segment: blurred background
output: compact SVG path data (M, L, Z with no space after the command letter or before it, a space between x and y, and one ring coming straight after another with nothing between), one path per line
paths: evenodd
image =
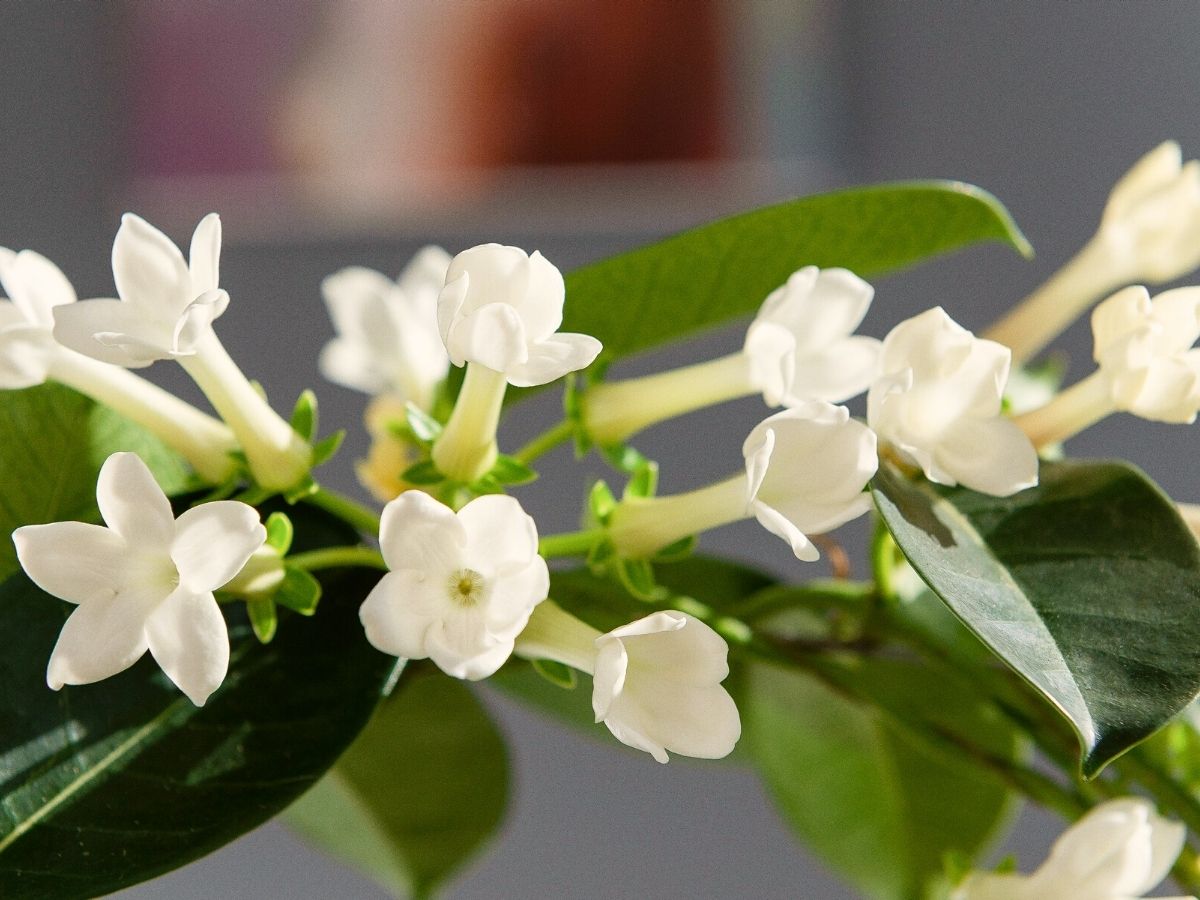
M540 250L563 270L738 209L844 185L904 178L956 178L982 185L1006 203L1039 252L1033 263L989 246L882 281L865 330L880 337L899 320L938 303L969 328L981 329L1062 263L1091 234L1111 183L1142 153L1172 136L1193 156L1200 152L1200 5L1179 2L1065 4L778 0L303 0L270 3L114 1L103 4L11 2L0 5L0 245L35 248L59 263L86 297L112 293L108 251L121 211L135 210L182 241L202 214L217 209L225 224L222 282L234 299L219 328L229 350L283 408L304 386L319 385L315 356L331 333L317 288L323 276L350 263L396 272L419 245L435 241L453 252L489 239ZM854 896L792 840L754 776L731 765L674 762L665 767L620 747L599 728L595 741L563 730L485 686L481 691L510 741L516 785L504 833L449 889L450 897L795 897L837 900ZM377 898L381 891L269 825L190 867L119 895L130 900L244 897ZM641 444L664 463L663 490L682 490L736 469L741 439L764 411L750 401L656 429ZM1115 418L1075 440L1075 455L1131 457L1178 499L1199 500L1193 431ZM546 533L574 527L582 492L581 474L563 452L521 497ZM356 492L349 462L367 449L359 421L366 398L321 384L323 422L352 429L329 483ZM706 549L756 562L787 578L807 577L782 546L747 525L707 536ZM1040 860L1059 825L1048 815L1024 812L1006 846L1027 869ZM618 375L708 357L740 342L732 331L624 364ZM557 401L548 395L520 408L502 436L509 447L549 423ZM1060 343L1086 372L1088 334L1077 326ZM152 375L187 394L176 372L158 365Z

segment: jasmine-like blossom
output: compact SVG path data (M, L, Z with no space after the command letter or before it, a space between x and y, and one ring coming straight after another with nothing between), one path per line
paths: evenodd
M879 340L854 334L869 308L875 290L847 269L808 266L795 272L786 283L768 296L748 329L742 350L729 356L643 378L600 384L589 389L585 399L584 425L591 439L602 445L618 444L649 425L704 407L759 392L768 406L795 406L814 399L838 403L864 392L877 375L881 345Z
M882 439L916 463L931 481L948 485L959 484L995 496L1007 496L1037 483L1038 461L1033 445L1020 428L1000 412L1010 364L1010 351L994 341L978 339L951 319L939 306L899 324L883 341L882 374L868 393L868 422Z
M531 659L551 659L593 675L592 705L596 723L603 722L618 741L651 754L660 763L668 762L668 753L713 760L730 754L741 734L739 710L721 683L729 674L727 644L709 625L678 611L657 612L604 634L564 612L551 601L538 606L517 642L517 653Z
M419 447L395 432L395 426L405 422L406 406L395 394L380 394L369 403L364 414L364 423L371 442L366 458L355 462L355 471L360 483L379 501L386 503L414 486L402 480L402 474L419 459Z
M334 383L375 396L390 395L402 402L412 402L425 411L431 408L437 388L448 372L449 358L438 331L437 304L451 258L441 247L429 246L417 253L394 282L380 272L358 266L345 268L324 279L321 291L338 336L325 346L318 361L322 375Z
M65 346L103 362L133 368L146 366L157 360L174 358L184 367L234 433L256 481L265 489L284 490L294 487L309 474L312 449L273 410L230 357L210 326L228 305L228 295L218 287L222 224L216 214L209 214L198 225L192 238L189 262L166 235L136 215L126 214L113 244L113 271L119 299L95 299L54 308L54 337Z
M438 303L438 328L452 363L466 368L465 379L453 413L431 454L434 462L444 475L463 482L472 482L490 470L497 456L495 435L506 385L524 387L545 384L590 365L602 349L599 341L587 335L557 332L562 320L565 290L561 272L537 252L530 255L515 247L487 243L464 251L452 259Z
M1096 235L1058 273L987 332L986 336L1013 349L1013 360L1019 364L1033 357L1099 298L1130 283L1163 284L1185 275L1200 265L1200 161L1183 162L1179 144L1168 140L1144 156L1114 185Z
M1095 807L1059 837L1045 862L1031 875L974 872L953 893L953 900L1065 900L1070 897L1085 900L1132 900L1143 897L1165 879L1184 845L1186 833L1184 826L1160 817L1150 802L1141 798L1129 797L1107 801Z
M1096 372L1062 392L1047 405L1018 417L1018 423L1038 446L1063 440L1116 411L1124 411L1152 421L1185 424L1195 421L1200 405L1200 350L1191 347L1200 335L1200 286L1165 291L1152 300L1144 287L1134 286L1118 292L1095 308L1092 318Z
M227 675L230 649L226 624L212 592L236 576L267 536L255 509L237 501L206 502L174 518L169 501L137 454L115 453L102 465L97 484L97 502L107 527L77 522L24 526L12 533L18 558L26 573L42 590L78 606L65 623L49 662L46 679L51 689L100 681L127 669L149 650L164 673L198 706L202 706Z
M77 303L76 293L67 278L51 261L31 250L13 251L0 247L0 282L10 300L0 302L0 390L24 389L50 381L60 382L111 408L144 427L186 458L201 476L211 483L221 483L233 473L234 461L230 454L238 447L230 428L167 392L124 369L92 359L58 344L53 334L55 312Z
M616 506L610 519L609 536L620 553L633 558L646 557L692 534L753 516L773 534L788 542L797 558L807 561L819 559L819 552L806 535L829 531L868 511L871 501L863 490L878 467L875 433L850 417L847 408L813 400L804 406L779 412L757 425L742 445L746 471L716 484L683 494L649 498L627 497Z
M380 549L389 569L365 600L359 613L371 645L386 653L410 659L428 658L453 677L476 680L492 675L511 655L515 639L527 623L532 610L546 598L549 585L548 567L537 551L538 541L536 526L514 498L500 495L481 496L456 512L420 491L407 491L386 505L381 518Z

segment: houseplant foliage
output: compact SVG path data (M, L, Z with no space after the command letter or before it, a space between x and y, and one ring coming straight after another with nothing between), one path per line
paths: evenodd
M213 325L231 300L220 279L221 220L202 219L186 256L153 225L127 214L113 244L115 299L79 299L58 267L33 251L0 251L0 418L10 439L0 445L1 520L14 539L0 554L0 616L13 640L0 662L0 892L6 897L86 897L113 891L185 864L275 816L398 894L434 892L497 831L509 791L505 745L470 685L485 678L572 726L645 752L630 766L679 757L726 758L758 770L797 836L868 897L1141 897L1169 873L1192 894L1200 887L1200 744L1192 704L1200 688L1200 549L1189 523L1197 518L1125 461L1064 458L1061 444L1108 413L1186 424L1200 407L1200 287L1151 294L1144 288L1186 276L1200 263L1200 176L1170 143L1145 156L1115 187L1096 237L1059 273L980 338L954 323L952 302L905 321L881 340L857 333L879 276L985 240L1030 254L1026 240L994 197L958 182L892 184L810 197L735 216L562 276L543 256L497 245L420 252L397 280L356 266L332 274L322 287L337 333L320 360L326 377L372 395L366 422L374 445L357 472L383 509L360 504L320 485L341 436L322 432L311 390L282 418L224 350ZM656 491L659 464L637 451L638 435L664 420L751 394L772 407L722 481L665 497ZM519 498L543 454L565 443L610 462L610 478L561 488L580 497L579 531L544 535ZM625 382L606 376L612 361L751 316L743 350L730 356ZM797 559L788 581L692 550L696 533L751 517ZM992 873L980 859L1026 800L1074 822L1045 857ZM498 447L495 428L520 388L562 390L564 417L522 448ZM1093 305L1096 372L1064 388L1036 354ZM862 515L874 519L869 580L849 579L826 532ZM136 370L178 361L210 400L211 415L151 385ZM866 392L865 422L839 404Z

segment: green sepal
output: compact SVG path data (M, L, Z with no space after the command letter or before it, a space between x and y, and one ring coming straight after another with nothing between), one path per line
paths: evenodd
M502 454L498 458L488 476L503 485L521 485L533 482L538 478L538 473L530 467L514 457Z
M594 544L588 554L585 561L589 569L595 574L603 574L617 555L615 545L609 540L601 540Z
M504 486L492 473L484 476L469 486L469 490L472 494L477 495L504 494L505 490Z
M285 565L284 577L273 597L273 602L305 616L311 616L315 613L322 594L321 583L310 573L301 569Z
M657 584L652 564L647 560L638 560L619 558L611 565L618 579L630 594L640 600L647 602L658 602L669 596L669 591L664 587Z
M346 435L345 429L339 429L314 444L312 448L312 467L317 466L327 461L337 453L341 446Z
M402 480L414 485L430 485L442 483L445 479L432 460L424 460L407 468L400 476Z
M283 497L289 505L294 505L305 498L311 496L317 492L319 487L310 475L306 474L298 483L283 493Z
M697 543L697 536L689 535L657 551L651 559L655 562L675 562L685 559L693 554Z
M642 453L631 446L623 444L600 447L599 452L614 469L636 477L638 472L651 463Z
M414 439L420 444L431 445L441 434L444 426L435 418L410 401L405 404L405 414L407 427L410 433L408 436Z
M564 418L573 425L573 442L576 459L582 459L593 446L593 442L585 427L584 420L584 405L583 396L590 378L585 381L579 377L579 373L572 373L567 376L564 389L563 404Z
M532 659L531 663L533 670L544 679L560 688L568 690L574 690L578 682L578 677L576 671L562 663L553 660L543 659Z
M290 421L292 429L307 442L311 443L318 432L319 419L318 414L318 402L315 393L310 389L305 389L299 396L293 409Z
M615 497L607 484L602 480L598 480L593 486L589 493L587 500L588 518L590 523L597 526L607 525L610 517L617 504Z
M265 524L266 532L266 544L276 550L281 556L286 555L291 546L294 535L294 527L289 517L281 511L277 511L270 514Z
M246 601L246 607L251 626L255 636L261 644L269 644L275 636L278 624L278 620L274 601L268 598L258 598Z
M623 492L623 498L646 498L653 497L656 493L658 481L658 464L643 457L641 461L634 471Z

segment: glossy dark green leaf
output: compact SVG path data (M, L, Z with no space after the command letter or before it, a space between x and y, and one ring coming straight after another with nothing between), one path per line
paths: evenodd
M793 271L806 265L847 267L865 278L901 268L933 256L982 241L999 241L1028 255L1029 245L1004 208L989 193L964 183L931 181L893 184L828 193L782 203L708 224L656 243L577 270L566 277L567 300L563 329L597 336L604 344L607 358L627 355L755 311L771 291L785 282Z
M311 842L373 878L396 894L424 896L461 866L494 834L504 814L508 791L508 764L504 742L469 686L434 672L406 677L335 767L308 793L285 813L284 821Z
M743 744L764 778L784 818L799 837L866 896L878 900L910 900L924 896L927 885L941 874L946 853L977 855L1008 818L1011 797L991 773L972 764L964 755L949 753L919 741L874 706L858 702L807 675L771 666L754 665L742 689ZM970 687L907 662L879 659L866 661L859 671L848 676L869 696L886 691L888 705L917 720L945 721L965 731L990 752L1006 758L1017 755L1017 742L998 719L981 706Z
M1077 731L1083 750L1082 771L1092 777L1109 761L1158 729L1185 708L1200 690L1200 548L1168 498L1138 470L1124 462L1067 462L1042 464L1040 485L1009 498L994 498L963 489L946 489L906 477L890 466L883 466L873 484L876 502L896 541L925 581L982 641L1057 707Z
M0 895L7 899L94 897L149 878L204 855L263 822L290 803L330 767L366 723L396 662L368 646L356 613L379 573L358 570L330 573L324 588L335 600L323 605L314 621L284 613L273 641L264 646L254 637L241 602L222 605L231 626L232 659L228 678L203 708L196 708L165 678L149 656L124 673L97 684L52 691L45 684L45 664L71 606L39 591L19 572L0 585L0 633L19 636L0 657ZM347 543L353 531L307 507L293 508L298 548Z
M181 492L191 485L187 466L177 455L149 433L72 390L54 383L18 391L0 391L0 459L0 483L4 484L0 504L0 580L18 570L15 551L8 535L21 525L70 520L96 520L95 486L99 469L110 454L122 450L137 451L168 495Z

